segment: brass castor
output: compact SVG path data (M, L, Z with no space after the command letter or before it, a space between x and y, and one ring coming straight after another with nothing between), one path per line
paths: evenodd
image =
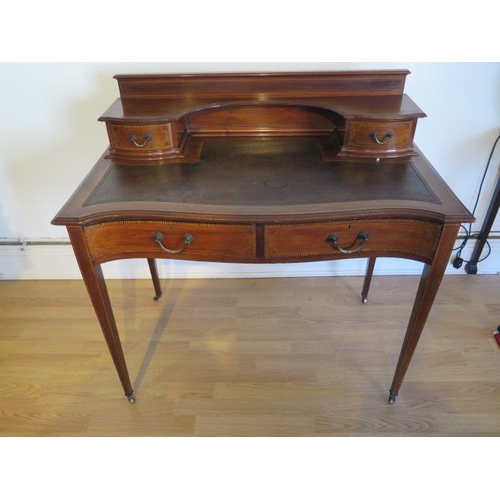
M390 392L390 394L388 402L390 404L395 404L398 394Z

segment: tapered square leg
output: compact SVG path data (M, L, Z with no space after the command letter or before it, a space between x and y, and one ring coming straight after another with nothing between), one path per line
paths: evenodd
M94 262L88 249L82 227L73 227L69 226L68 231L77 261L86 287L104 336L119 378L125 393L130 402L135 402L133 391L113 312L108 292L100 264Z
M459 227L458 225L450 225L444 227L433 259L431 263L425 264L414 304L403 343L390 392L390 396L389 402L394 403L417 345L436 296L450 257L455 242Z
M362 301L365 304L368 300L368 294L374 270L376 260L375 256L368 259L367 265L363 287L361 295Z
M154 259L147 259L150 271L152 278L155 294L154 300L157 301L162 295L162 291L157 269L156 260Z

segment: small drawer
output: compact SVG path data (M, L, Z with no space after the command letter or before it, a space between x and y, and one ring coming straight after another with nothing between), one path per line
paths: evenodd
M266 227L265 236L265 257L271 259L302 258L317 258L362 257L368 254L383 256L404 256L428 262L432 258L437 245L441 229L440 225L432 222L400 219L379 219L377 220L363 220L308 224L272 225Z
M180 150L177 146L176 128L174 123L154 124L126 124L106 122L110 145L109 151L107 157L115 161L125 164L156 163L182 156Z
M186 223L155 221L126 221L96 224L85 228L85 234L91 254L96 261L103 262L116 259L129 257L174 258L190 260L197 260L240 261L254 258L256 251L255 229L254 225Z
M170 148L174 146L172 127L171 123L155 125L130 125L107 123L110 144L112 149L120 149L136 151Z
M416 125L416 119L411 120L395 121L348 120L346 126L344 144L340 155L348 155L376 157L392 157L403 156L415 153L413 141Z

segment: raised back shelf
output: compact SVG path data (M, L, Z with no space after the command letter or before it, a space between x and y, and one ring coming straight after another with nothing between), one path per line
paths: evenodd
M393 71L360 71L280 73L234 73L212 74L187 74L115 75L122 99L164 99L168 98L233 99L270 99L293 98L319 98L339 96L352 96L399 95L403 93L406 77L410 73L407 69Z
M205 137L240 137L257 138L311 136L317 137L324 161L354 158L399 158L416 154L413 139L418 118L426 116L403 92L408 70L386 71L247 74L243 73L175 75L116 75L121 97L99 118L106 123L110 142L108 157L123 164L142 162L149 164L167 164L173 161L195 161Z

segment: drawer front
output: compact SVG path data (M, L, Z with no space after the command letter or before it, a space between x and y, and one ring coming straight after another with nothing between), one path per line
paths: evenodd
M401 121L383 121L361 120L352 120L347 122L345 137L344 152L365 156L371 156L386 157L406 155L414 152L413 141L416 124L416 119Z
M425 261L432 259L437 245L441 230L441 225L432 222L397 219L382 219L378 220L363 220L327 223L279 225L271 225L266 228L265 237L265 256L270 259L303 258L315 258L362 257L368 254L383 256L404 256Z
M176 258L190 260L201 260L238 261L255 258L255 227L251 225L209 224L145 221L128 221L97 224L84 229L90 252L94 260L102 262L118 258L137 257Z
M111 150L118 150L141 153L148 151L173 148L174 144L172 124L139 125L107 123L108 134L110 142Z

